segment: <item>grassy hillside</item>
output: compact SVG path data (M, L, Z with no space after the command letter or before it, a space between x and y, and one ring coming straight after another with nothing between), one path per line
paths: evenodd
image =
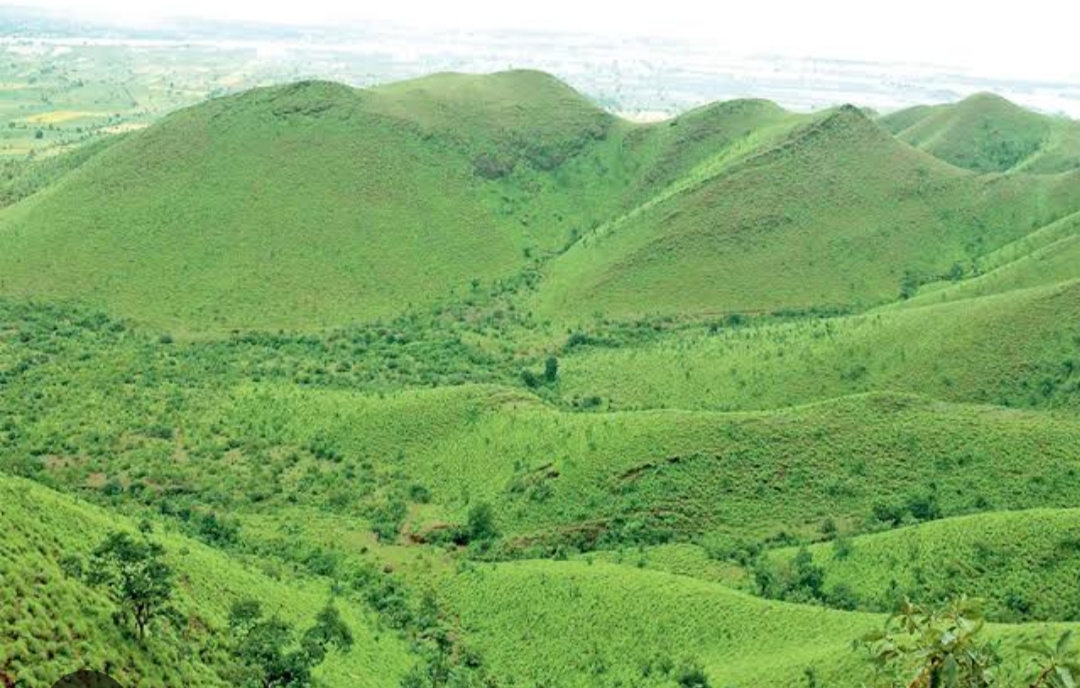
M620 224L581 241L547 268L547 276L533 304L544 317L572 322L588 321L598 314L619 319L655 315L714 315L792 310L860 308L897 298L906 282L927 281L1075 210L1077 200L1060 178L977 179L898 142L854 108L844 108L798 129L781 143L764 148Z
M952 164L979 172L999 172L1018 170L1040 173L1055 173L1080 167L1080 123L1072 120L1047 116L1026 110L996 95L983 93L972 96L952 105L913 108L888 115L881 119L882 124L903 140Z
M559 414L525 397L497 390L467 389L409 394L380 401L349 394L299 395L268 390L234 401L227 424L238 437L260 437L272 447L308 446L318 437L359 471L367 464L380 474L391 468L402 477L385 485L404 493L413 485L423 486L428 501L413 514L409 527L421 532L439 523L463 521L471 504L492 503L508 545L527 548L531 545L616 546L715 533L762 538L782 531L816 534L825 517L854 522L872 521L872 506L885 494L900 500L933 492L946 514L1039 504L1068 506L1080 485L1080 467L1069 451L1079 427L1070 420L989 408L947 406L905 397L875 396L766 414L658 412L601 415ZM1029 464L1028 453L1033 446L1044 447L1039 464Z
M1080 279L1080 214L1074 213L1040 229L979 259L976 263L977 275L965 280L946 280L922 289L918 295L906 303L907 307L1001 293ZM1075 180L1080 182L1080 175Z
M318 329L383 318L471 298L477 290L510 279L608 219L638 206L706 158L787 115L773 105L751 102L704 110L676 120L680 127L632 125L615 119L551 76L522 71L483 76L445 74L364 91L327 83L303 83L252 91L181 111L109 148L48 190L0 215L0 292L17 297L79 300L146 323L184 333L218 333L234 329Z
M111 530L137 531L130 521L23 480L0 475L0 516L4 524L4 537L0 542L0 605L0 671L32 688L47 688L64 675L84 667L105 670L125 685L177 685L190 682L211 686L230 685L222 674L230 659L213 636L225 626L229 605L242 597L258 597L291 622L307 622L331 596L329 581L296 577L284 581L267 576L247 562L232 559L203 544L160 530L153 537L166 547L168 565L174 568L179 585L177 605L186 620L185 628L151 635L144 643L129 637L111 619L114 607L102 591L64 573L60 561L69 556L86 556ZM332 655L319 674L332 685L395 686L412 662L403 643L392 635L375 633L370 615L362 606L339 600L337 605L357 641L349 655Z
M855 604L863 608L891 611L903 596L926 601L947 599L964 593L986 600L985 612L1000 620L1032 619L1080 621L1080 582L1076 575L1080 561L1080 512L1074 509L1038 510L981 514L938 521L882 533L857 537L846 542L811 546L814 562L824 568L826 590L834 592L842 586ZM773 555L774 562L790 561L795 551L782 549Z
M678 667L688 662L701 662L713 686L805 686L805 670L810 667L828 685L858 685L849 674L859 661L850 651L850 641L878 623L875 617L758 600L715 584L672 575L607 564L528 562L471 570L445 586L464 628L485 651L498 677L532 685L597 686L635 685L674 686ZM677 671L664 672L666 665Z
M310 83L249 92L181 112L94 157L74 175L0 219L0 263L4 293L43 298L78 298L145 321L176 328L224 330L254 325L268 328L330 325L388 315L413 304L430 304L456 289L467 293L471 279L488 280L513 273L521 264L526 237L498 222L468 160L425 143L418 133L368 111L365 94L329 84Z
M316 686L708 688L863 685L867 666L851 644L907 594L931 602L965 592L988 597L994 637L1012 662L1014 640L1059 631L1077 618L1080 469L1080 168L1070 169L1068 125L988 97L874 117L853 106L800 116L758 99L711 104L662 123L634 124L609 115L548 74L519 70L486 76L444 74L363 90L315 81L255 90L178 112L142 131L9 176L10 206L0 210L0 602L0 673L43 687L76 664L107 668L127 685L229 685L234 652L220 638L230 602L253 594L303 625L331 595L356 636L355 648L320 668ZM177 573L183 619L140 644L111 621L112 604L61 561L86 554L112 530L143 531L146 521ZM785 587L800 566L821 576L820 586Z
M671 407L729 409L773 408L874 390L913 392L951 400L1018 406L1076 408L1078 397L1080 286L1075 281L1054 285L943 304L880 311L858 316L801 320L755 327L723 325L663 335L634 348L584 347L563 360L560 392L566 399L599 397L615 408Z

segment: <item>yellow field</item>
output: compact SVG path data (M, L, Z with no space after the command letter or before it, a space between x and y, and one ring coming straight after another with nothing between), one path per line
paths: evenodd
M41 113L26 117L21 120L28 123L39 124L56 124L79 119L99 117L106 117L105 113L93 111L56 110L56 111Z
M149 123L141 122L127 122L101 128L100 131L111 134L123 133L142 129L147 127Z

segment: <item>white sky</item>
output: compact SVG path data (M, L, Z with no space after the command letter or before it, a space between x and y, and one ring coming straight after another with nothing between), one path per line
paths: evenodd
M611 34L618 33L713 41L727 53L761 53L867 60L919 62L961 67L1001 77L1059 78L1080 82L1080 1L1067 0L902 0L893 3L864 0L623 0L617 2L590 0L383 0L115 0L0 0L1 3L35 6L138 22L174 16L191 16L223 20L242 19L292 24L324 24L390 22L424 28L489 29L510 28Z

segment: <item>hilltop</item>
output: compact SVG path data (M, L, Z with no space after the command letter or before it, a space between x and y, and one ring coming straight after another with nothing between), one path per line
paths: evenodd
M331 599L357 640L317 669L315 685L364 687L855 688L873 671L852 641L882 624L904 596L927 606L964 593L986 596L987 639L1002 641L1002 687L1032 684L1016 643L1076 630L1080 467L1080 167L1069 169L1070 126L984 95L954 106L929 106L881 117L852 105L803 115L755 98L713 103L660 123L636 124L611 115L549 74L520 70L488 75L443 74L366 89L309 80L215 99L65 156L5 169L0 212L0 522L0 679L43 688L78 666L105 667L127 685L234 685L242 650L226 630L231 603L253 594L283 619L303 627ZM115 603L76 566L113 530L160 543L176 576L175 614L143 639L114 617Z
M794 130L782 139L636 215L584 239L552 263L536 303L545 316L580 322L598 311L615 318L654 315L718 315L818 309L857 310L898 298L906 279L918 283L946 275L953 264L963 264L1075 209L1080 200L1068 192L1070 181L1054 178L1025 178L985 181L899 142L855 108L844 108Z
M0 293L22 298L75 299L165 330L210 335L235 330L317 330L380 320L476 300L484 294L540 286L537 294L517 299L540 317L573 322L600 312L613 317L692 316L815 309L858 310L894 299L906 283L930 282L1080 208L1061 175L984 179L935 159L930 129L981 130L991 115L1037 137L1050 120L987 96L939 109L890 115L879 125L854 106L812 116L793 114L762 100L740 100L701 107L668 122L640 125L616 119L552 76L530 70L483 75L443 74L363 90L322 81L258 89L179 111L153 126L58 166L57 182L0 214ZM968 151L979 144L960 137L954 145ZM900 128L900 141L883 127Z
M1019 170L1036 173L1057 173L1080 167L1080 122L1043 115L1024 109L997 95L981 92L955 104L928 107L919 106L887 115L879 121L901 139L954 165L979 172L1000 172Z

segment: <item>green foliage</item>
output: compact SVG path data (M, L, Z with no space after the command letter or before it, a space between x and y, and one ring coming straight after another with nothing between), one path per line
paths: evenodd
M239 685L248 685L263 688L304 688L313 684L312 670L325 660L328 651L332 649L346 652L352 647L353 637L349 627L342 621L336 608L329 604L319 612L313 625L303 633L297 644L292 626L277 616L264 617L260 603L250 598L235 602L229 614L229 631L232 642L231 651L238 665L235 675Z
M1054 644L1043 641L1024 644L1022 648L1033 655L1033 662L1037 668L1030 688L1073 688L1080 683L1080 650L1077 646L1075 632L1070 630L1063 633Z
M996 647L980 638L984 623L974 602L961 598L942 610L930 610L905 602L897 616L891 617L882 630L865 635L862 640L867 647L878 676L885 676L882 685L912 688L987 688L994 685L996 670L1001 661Z
M1001 685L1037 688L1069 688L1075 685L1080 673L1080 655L1073 640L1073 630L1065 631L1054 644L1042 641L1019 643L1018 651L1028 654L1033 667L1028 678L1021 683L1018 675L1005 671L998 644L983 640L984 623L977 603L962 596L940 609L922 608L905 601L896 615L890 617L883 629L866 634L859 643L868 650L874 673L875 682L883 686L915 688L988 688Z
M1033 131L980 133L975 156L1012 172L978 176L898 142L855 107L799 116L759 100L714 104L650 126L617 120L546 74L514 72L489 76L443 75L363 91L311 82L254 91L192 108L110 146L10 169L0 221L0 361L0 470L34 478L36 484L0 476L0 671L37 687L74 662L112 670L127 684L406 687L856 686L859 676L847 640L873 627L905 596L925 608L968 591L987 599L988 636L1003 641L1001 672L1018 658L1011 641L1063 630L1080 616L1075 500L1080 486L1080 330L1076 172L1032 175L1066 163L1058 126L1028 155ZM906 672L899 680L978 685L994 658L964 610L915 613L874 642L885 669ZM102 621L123 599L122 560L158 593L144 639ZM1066 642L1044 648L1029 681L1067 688L1073 659ZM905 131L935 114L918 110L881 122ZM89 560L86 542L137 529Z
M148 629L153 622L173 616L174 611L169 605L173 592L173 570L163 561L164 549L159 543L139 540L125 532L113 532L93 552L86 574L88 584L106 587L125 617L129 617L134 625L140 639L144 638Z
M485 502L481 502L474 505L469 511L465 531L469 542L487 542L498 536L494 513L491 505Z

